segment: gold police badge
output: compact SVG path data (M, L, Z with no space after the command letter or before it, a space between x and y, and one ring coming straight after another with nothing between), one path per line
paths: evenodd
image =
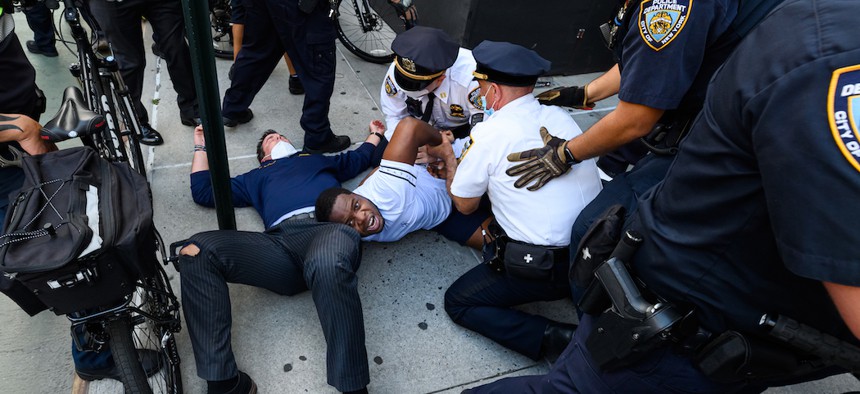
M828 115L831 132L840 151L848 161L856 170L860 172L860 64L837 69L832 75L828 96Z
M451 117L465 118L465 115L463 107L459 105L455 104L451 104L449 107Z
M638 21L638 27L641 36L645 43L655 51L661 50L678 36L688 20L693 0L646 0L641 3Z

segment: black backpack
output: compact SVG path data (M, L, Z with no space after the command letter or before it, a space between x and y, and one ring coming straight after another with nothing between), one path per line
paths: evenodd
M90 147L79 147L23 158L25 180L20 192L9 197L10 204L5 221L6 234L0 237L0 268L8 279L18 280L56 314L65 314L118 303L135 289L135 282L140 277L152 275L156 260L150 189L145 177L124 163L112 163L100 157Z

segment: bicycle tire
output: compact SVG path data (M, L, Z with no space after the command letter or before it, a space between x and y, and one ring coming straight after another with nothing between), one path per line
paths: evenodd
M399 32L405 31L405 27L399 17L395 8L383 0L338 0L337 7L338 16L335 20L339 41L352 53L363 60L374 63L381 64L390 63L394 58L394 54L391 48L391 43ZM359 15L363 15L365 19L361 19Z
M137 353L132 335L132 326L127 316L108 321L108 330L110 337L110 347L115 364L120 373L122 383L126 394L152 394L153 392L149 385L148 380L144 372L143 368L138 360Z
M167 275L162 266L156 263L156 273L151 277L143 281L147 284L150 298L146 310L156 319L146 319L150 329L160 341L160 349L165 364L161 372L165 382L165 392L169 394L181 394L183 390L181 377L179 352L174 334L180 331L181 327L179 307L179 303L170 286Z
M180 330L179 305L171 289L165 272L160 265L156 265L156 270L152 276L140 280L130 308L127 314L109 323L108 328L114 360L121 374L124 389L126 393L182 394L183 390L180 367L180 359L174 333ZM160 361L160 370L151 372L149 378L137 358L138 349L150 349L158 352Z

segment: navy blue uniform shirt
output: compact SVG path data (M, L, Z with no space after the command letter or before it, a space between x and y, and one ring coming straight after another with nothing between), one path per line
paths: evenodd
M825 3L802 0L788 0L748 36L715 76L705 105L664 181L641 198L637 226L646 238L635 259L636 273L655 291L670 300L693 303L699 310L705 327L718 333L727 329L755 331L762 313L783 314L828 333L854 341L820 281L860 287L860 129L860 28L855 13L834 12L833 3L849 10L856 0L839 0ZM768 23L781 13L783 21L792 19L798 23Z
M729 54L725 51L713 51L711 47L727 29L737 14L738 0L650 0L641 2L641 7L634 1L630 2L627 31L618 32L623 35L618 56L621 78L619 100L665 110L677 109L683 102L694 108L698 108L703 100L705 88L713 72ZM689 91L691 102L685 103Z
M369 143L365 143L355 150L333 156L296 154L287 158L263 161L260 167L231 179L233 206L238 207L252 206L257 210L267 229L276 220L285 214L300 208L313 207L318 196L323 190L333 187L339 187L342 182L353 178L370 166L372 156L376 147ZM191 174L191 190L195 203L209 207L215 207L209 171L200 171Z

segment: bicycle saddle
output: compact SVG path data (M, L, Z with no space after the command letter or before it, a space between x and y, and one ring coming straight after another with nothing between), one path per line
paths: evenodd
M63 96L63 103L54 117L45 124L41 132L42 138L47 139L53 142L58 142L91 134L96 131L100 130L107 124L103 116L89 110L80 89L74 86L70 86L65 89Z

